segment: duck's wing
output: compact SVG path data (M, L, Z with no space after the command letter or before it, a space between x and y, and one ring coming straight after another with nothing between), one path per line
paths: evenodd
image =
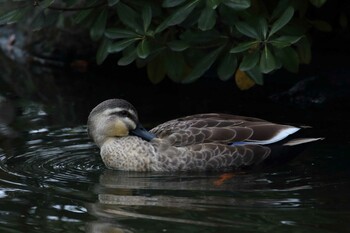
M205 170L220 170L224 168L238 168L250 166L258 164L267 158L271 154L271 150L268 146L255 145L233 146L219 144L207 143L199 144L186 147L191 155L191 158L187 164L187 166L191 167L193 163L197 167L201 167Z
M211 113L209 114L199 114L176 119L163 123L149 131L154 134L159 138L166 139L174 146L180 146L193 145L203 143L208 143L233 144L238 143L261 144L267 144L276 142L299 130L299 128L291 126L272 123L261 119L248 117L224 114Z
M175 147L163 142L160 138L150 143L153 143L159 157L159 160L164 161L159 165L163 168L161 170L175 171L176 170L190 171L201 170L218 170L239 168L246 167L258 164L271 155L271 150L269 147L260 145L236 145L232 146L223 144L211 143L205 143L180 147Z

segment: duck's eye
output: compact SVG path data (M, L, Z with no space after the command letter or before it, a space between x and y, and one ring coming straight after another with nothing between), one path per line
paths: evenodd
M129 116L129 112L125 110L121 110L123 111L119 111L118 113L120 116L127 117Z
M130 113L129 112L125 110L120 110L122 111L114 111L109 113L109 115L114 116L125 117L129 117Z

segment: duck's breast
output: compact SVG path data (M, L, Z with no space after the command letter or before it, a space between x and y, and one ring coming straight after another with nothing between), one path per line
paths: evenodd
M108 168L119 170L138 171L146 171L150 170L151 161L154 156L154 150L153 146L149 143L137 137L131 137L113 138L109 139L102 145L100 154L103 161Z

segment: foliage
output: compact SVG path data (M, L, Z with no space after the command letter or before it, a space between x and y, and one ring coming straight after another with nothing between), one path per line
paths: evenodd
M210 69L217 71L218 77L222 80L227 80L234 77L238 85L244 88L251 85L251 80L258 84L263 84L263 75L270 73L282 67L292 72L297 72L300 63L309 63L311 58L309 38L305 35L312 26L325 30L330 29L330 25L323 21L312 22L306 18L306 13L309 7L321 7L327 0L169 0L159 1L143 0L61 0L15 0L13 10L3 10L0 19L0 24L8 24L28 19L28 15L34 15L31 25L35 30L54 25L62 27L68 27L77 25L89 28L91 39L99 44L95 62L102 64L109 54L119 53L117 64L123 66L136 62L139 67L147 66L147 72L150 80L156 84L167 76L174 81L184 83L190 83L201 77ZM10 1L2 0L2 4ZM250 78L249 82L243 81Z

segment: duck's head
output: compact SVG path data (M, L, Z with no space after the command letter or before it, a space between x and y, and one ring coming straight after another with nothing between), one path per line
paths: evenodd
M114 137L123 137L127 136L132 135L138 136L148 141L154 138L154 135L147 131L142 126L139 122L137 112L133 105L126 101L122 99L111 99L104 101L98 105L90 112L87 123L88 129L89 134L98 146L101 147L104 142L108 139Z

